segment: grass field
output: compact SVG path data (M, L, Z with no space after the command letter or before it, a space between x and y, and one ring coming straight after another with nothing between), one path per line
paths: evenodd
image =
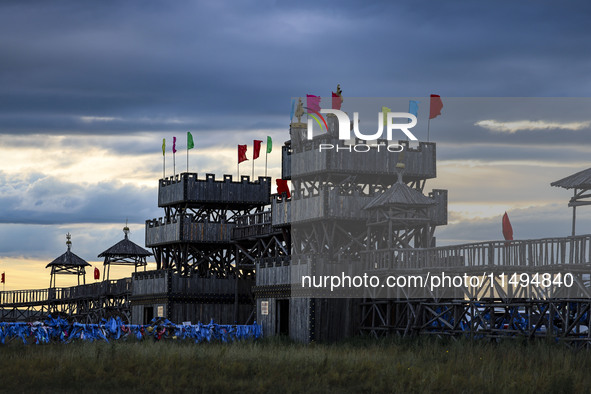
M356 340L333 345L302 345L275 340L229 344L199 344L171 341L153 342L149 341L106 343L102 342L41 345L23 345L15 342L0 347L0 389L4 392L90 392L105 391L128 392L346 392L488 392L492 393L513 392L591 392L591 350L574 351L561 345L539 342L527 343L508 340L500 343L438 341L422 339L380 341Z

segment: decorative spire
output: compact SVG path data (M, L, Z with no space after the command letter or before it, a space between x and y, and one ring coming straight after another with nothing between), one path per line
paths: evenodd
M71 240L71 234L68 232L66 235L66 239L67 239L66 243L68 251L70 251L72 243Z
M125 239L128 239L128 235L130 231L129 227L128 226L128 219L126 219L126 224L124 228L123 227L123 231L125 235Z

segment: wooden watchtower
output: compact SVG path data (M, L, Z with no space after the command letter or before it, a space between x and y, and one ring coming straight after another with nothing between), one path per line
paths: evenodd
M144 272L146 269L147 263L146 259L153 254L131 241L128 237L130 230L126 223L123 229L124 235L124 239L98 255L99 258L103 257L104 261L103 280L109 280L110 269L111 265L133 266L136 273L139 266L140 267L144 267Z
M208 321L214 319L219 322L230 323L236 322L243 323L254 320L254 307L250 291L253 284L252 269L237 267L236 250L232 237L238 219L260 211L270 203L271 178L263 177L251 181L249 176L242 176L239 181L233 180L231 175L224 175L223 179L217 181L214 174L207 174L203 180L195 173L182 173L159 181L158 204L164 211L164 217L146 221L146 246L153 250L158 272L139 273L133 275L132 314L134 322L146 321L152 316L166 317L173 321Z
M85 267L90 266L88 262L71 252L71 245L72 245L70 232L66 236L67 251L47 265L46 268L51 267L50 280L50 288L56 287L56 275L77 275L78 285L80 285L80 278L81 276L85 285Z
M368 230L368 221L372 213L391 212L394 207L387 198L397 198L399 194L422 195L425 181L436 177L436 148L434 143L422 142L412 148L408 141L397 141L403 148L403 152L378 151L375 147L361 153L345 146L339 138L339 124L334 116L326 116L328 132L307 140L307 125L301 121L301 99L296 112L297 117L290 126L291 139L283 146L282 167L282 178L291 180L293 190L291 199L275 198L272 202L272 223L275 228L288 229L291 246L289 258L272 264L261 261L257 264L257 285L255 289L257 300L257 321L261 322L266 334L285 333L297 341L333 340L357 334L360 330L362 295L354 299L345 292L341 298L328 298L297 287L303 275L324 275L332 269L354 272L364 265L363 256L367 254L368 245L376 239L377 235ZM418 247L434 243L433 230L436 225L447 223L447 193L443 190L430 197L422 196L412 224L410 216L406 221L393 221L400 236L380 234L386 243L388 239ZM320 146L342 146L340 150L319 150ZM374 143L386 146L393 141L379 140ZM438 212L445 212L445 217L433 218ZM366 142L358 139L353 142L360 145ZM384 194L384 205L378 204ZM369 305L374 301L366 300L365 305ZM399 177L401 166L405 170Z

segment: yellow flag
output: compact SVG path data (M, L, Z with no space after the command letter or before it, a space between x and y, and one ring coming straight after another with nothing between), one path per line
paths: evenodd
M385 127L387 124L387 115L390 111L391 113L391 109L387 107L382 107L383 119L383 123Z
M166 147L165 139L163 139L162 146L163 157L165 154L165 145Z

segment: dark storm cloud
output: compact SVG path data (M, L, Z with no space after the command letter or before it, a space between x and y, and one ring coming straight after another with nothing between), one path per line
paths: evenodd
M65 180L41 174L33 174L26 176L8 176L0 171L0 223L51 224L76 223L108 223L121 222L126 219L136 222L141 222L160 213L157 207L157 193L156 188L140 187L114 182L101 182L94 185L81 185L69 180Z
M0 5L0 49L3 58L0 68L0 133L112 133L142 131L158 132L183 129L223 130L239 122L240 116L253 115L258 119L240 123L244 131L262 126L286 127L272 117L289 112L289 97L309 93L328 95L340 81L347 96L391 96L422 95L434 92L447 96L586 96L590 90L590 31L587 27L590 6L580 2L567 4L500 2L489 5L461 2L207 2L114 2L86 3L62 1L54 2L6 2ZM79 122L82 116L117 118L110 122Z

